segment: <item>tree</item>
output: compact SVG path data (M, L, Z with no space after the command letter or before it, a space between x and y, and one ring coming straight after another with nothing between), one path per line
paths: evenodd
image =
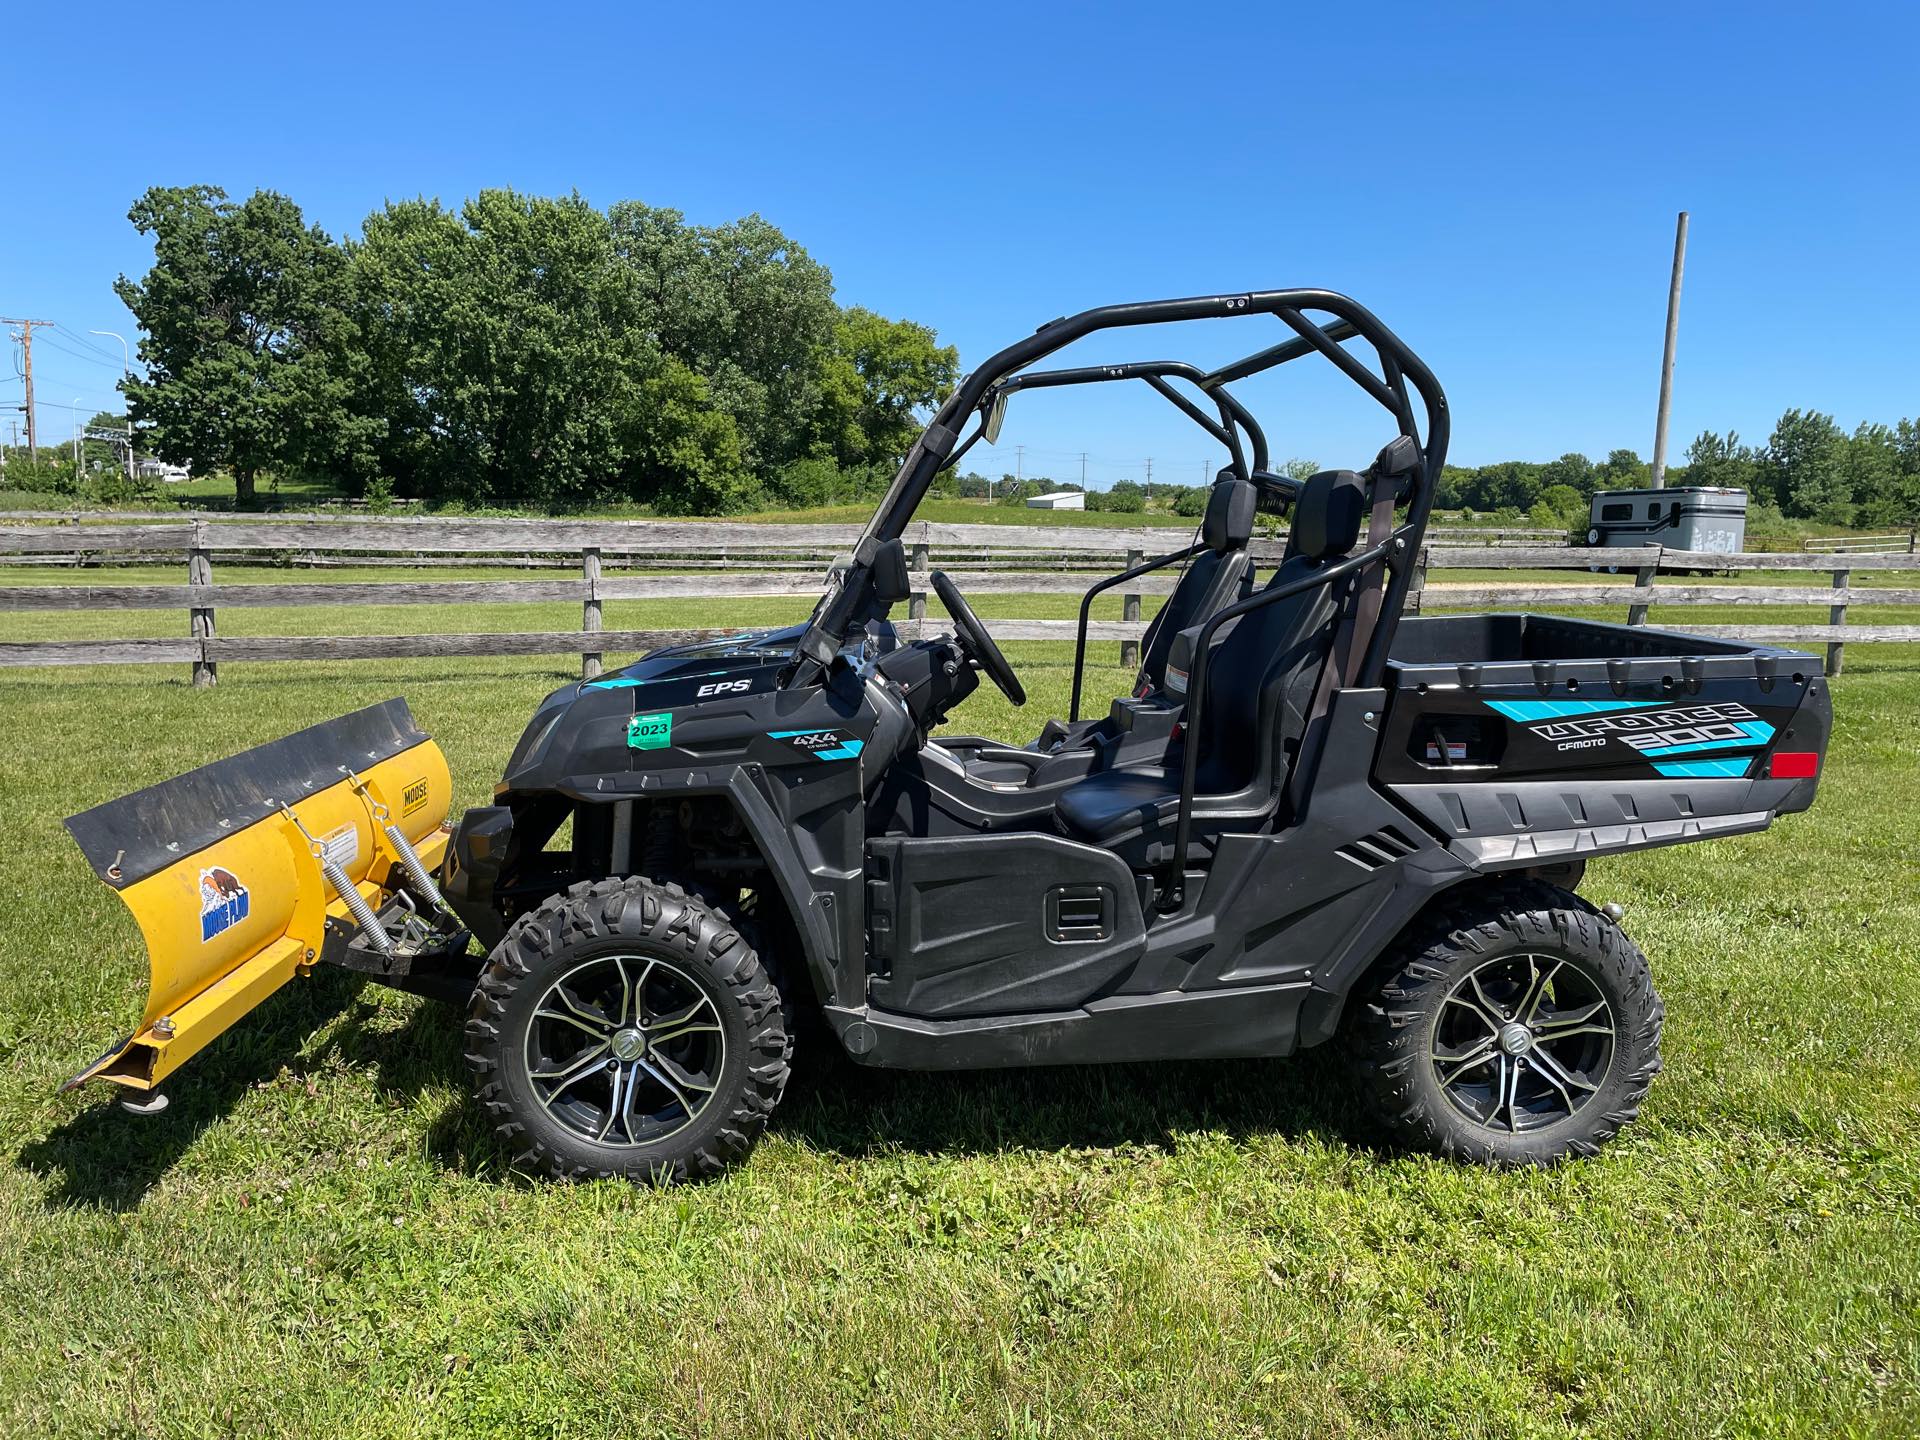
M1790 516L1812 518L1828 523L1846 524L1853 516L1845 462L1845 437L1831 417L1816 411L1791 409L1784 413L1771 435L1760 467L1764 482L1781 511Z
M707 380L713 402L732 416L740 431L746 460L759 467L777 467L807 451L810 421L820 401L821 359L832 348L837 312L830 273L788 236L756 214L717 228L688 226L680 212L631 201L614 204L607 214L614 250L636 277L641 324L658 347Z
M1686 453L1688 483L1695 486L1743 489L1752 492L1760 482L1759 456L1752 448L1741 444L1738 433L1730 430L1723 435L1705 430L1690 444Z
M923 427L922 414L935 408L951 393L958 371L958 352L953 346L939 347L933 330L910 321L894 321L857 306L842 313L835 323L832 342L822 360L820 401L813 420L813 448L847 465L881 462L898 465Z
M121 275L114 288L144 331L139 350L148 374L124 382L131 415L156 453L174 463L192 463L201 474L223 466L234 475L237 505L253 504L259 474L314 468L353 468L363 462L380 424L350 408L359 348L347 311L347 257L321 229L306 224L297 205L282 195L260 190L236 206L216 187L150 188L128 213L138 232L154 236L155 263L141 283Z
M1856 510L1855 521L1873 526L1911 524L1920 514L1920 476L1903 470L1903 457L1899 431L1883 424L1863 423L1842 444L1842 464L1845 486Z
M1550 491L1556 487L1569 487L1581 497L1590 497L1595 487L1595 466L1585 455L1577 452L1569 452L1541 467L1539 479L1544 491Z
M382 467L412 492L484 500L537 500L560 506L616 498L705 513L737 506L748 488L738 427L714 401L707 381L651 338L637 275L617 250L607 218L576 196L551 200L492 189L467 202L457 215L428 200L393 203L367 221L353 254L356 299L368 345L369 408L390 417Z
M1611 450L1607 459L1595 468L1595 489L1631 489L1648 487L1651 481L1650 468L1630 447Z

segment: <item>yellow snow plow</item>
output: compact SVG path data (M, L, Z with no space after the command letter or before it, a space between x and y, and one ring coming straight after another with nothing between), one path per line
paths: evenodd
M67 1083L66 1089L97 1078L137 1090L150 1090L279 987L325 960L384 975L402 974L422 953L442 954L467 942L432 879L446 847L443 823L451 801L450 771L436 744L418 729L404 700L396 698L254 748L71 817L66 826L100 878L118 893L139 925L149 955L150 988L138 1028Z

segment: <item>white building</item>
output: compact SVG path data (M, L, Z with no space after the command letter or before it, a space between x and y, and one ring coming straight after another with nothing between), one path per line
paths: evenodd
M1085 494L1077 491L1063 491L1031 497L1026 502L1027 507L1051 510L1085 510Z

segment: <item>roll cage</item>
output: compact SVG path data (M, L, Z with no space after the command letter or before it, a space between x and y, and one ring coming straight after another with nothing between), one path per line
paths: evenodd
M851 564L829 586L796 648L787 683L812 684L836 655L851 628L877 612L873 565L883 545L899 539L937 474L956 461L982 437L987 411L997 396L1019 389L1131 379L1143 380L1226 446L1239 477L1285 491L1285 482L1267 472L1267 440L1254 418L1225 387L1242 379L1314 354L1324 357L1386 410L1420 454L1406 499L1406 519L1382 542L1316 578L1316 584L1381 563L1390 579L1356 679L1363 688L1378 686L1425 532L1450 436L1445 393L1426 364L1365 307L1335 291L1292 289L1103 306L1048 322L1029 337L998 352L964 378L913 445L855 547ZM1210 371L1172 360L1029 372L1026 367L1095 332L1134 326L1255 315L1273 315L1294 333L1290 338ZM1186 380L1215 403L1218 421L1172 386L1173 379ZM1300 588L1263 592L1231 609L1241 614ZM1373 347L1377 372L1345 346L1358 338ZM1412 401L1416 392L1425 413L1426 433L1422 436ZM982 421L963 441L960 433L976 412ZM1329 323L1309 317L1309 311L1332 317Z

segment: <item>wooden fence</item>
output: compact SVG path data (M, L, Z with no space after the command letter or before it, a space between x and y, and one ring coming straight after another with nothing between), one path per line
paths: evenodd
M69 613L156 609L188 612L183 637L0 642L0 666L184 662L196 685L213 684L221 661L579 654L587 677L599 674L605 657L728 632L724 629L607 630L602 609L608 600L813 597L826 566L856 541L855 527L682 522L399 519L194 521L152 524L71 524L0 527L0 564L39 560L109 567L150 556L185 565L184 584L0 585L0 611ZM1682 611L1691 606L1825 606L1827 624L1687 624L1683 614L1662 617L1677 628L1776 643L1826 643L1831 672L1841 670L1846 640L1920 642L1920 625L1849 625L1849 605L1920 605L1920 589L1854 588L1855 571L1920 569L1915 554L1699 554L1651 548L1596 551L1561 546L1463 545L1436 540L1423 552L1423 597L1429 608L1567 608L1628 606L1628 623L1646 624L1651 610ZM925 619L930 570L942 567L972 593L1080 594L1092 569L1111 572L1185 538L1180 531L1070 527L958 525L917 522L902 536L911 553L913 594L902 632L917 637ZM565 601L582 606L578 631L247 637L220 634L219 611L259 607L452 605ZM573 568L578 578L458 581L218 583L215 562L263 557L326 556L342 563L522 557ZM1089 639L1120 643L1122 664L1135 663L1145 597L1167 595L1175 582L1171 571L1137 580L1122 597L1122 620L1092 623ZM1633 583L1447 583L1443 573L1462 569L1590 571L1596 562L1634 571ZM1690 571L1792 571L1821 576L1827 585L1745 585L1665 578ZM1010 640L1071 640L1074 620L993 620L995 635ZM1268 567L1280 559L1281 540L1258 539L1255 559Z

